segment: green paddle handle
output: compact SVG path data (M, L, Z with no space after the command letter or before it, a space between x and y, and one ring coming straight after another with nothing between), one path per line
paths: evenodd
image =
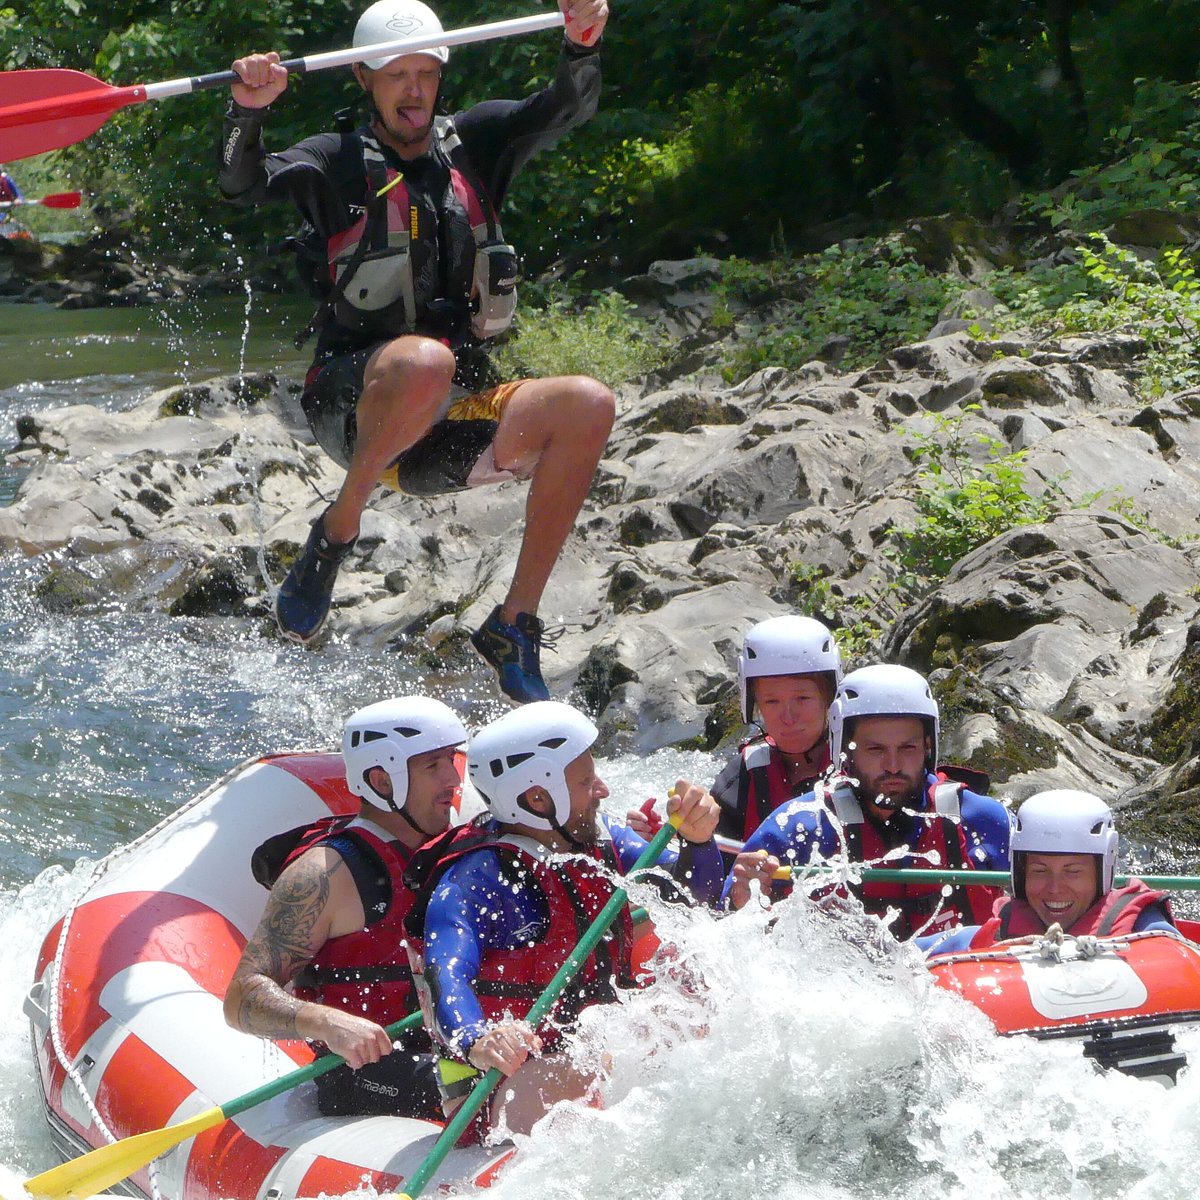
M926 883L973 886L1006 887L1012 882L1009 872L963 869L869 868L860 871L863 882ZM1138 875L1140 879L1151 888L1176 891L1200 890L1200 876L1156 876ZM784 868L789 874L799 876L819 876L844 870L823 863ZM1114 878L1114 886L1125 886L1133 876L1121 875Z
M306 1066L267 1083L221 1106L222 1111L226 1118L231 1118L263 1102L330 1071L344 1064L346 1060L337 1054L326 1054ZM394 1039L407 1030L418 1027L422 1020L422 1013L416 1012L386 1027L389 1037Z
M526 1016L527 1023L535 1028L549 1012L623 908L628 898L624 888L617 888ZM491 1068L483 1075L447 1126L422 1164L407 1183L407 1189L399 1195L399 1200L413 1200L421 1194L445 1158L504 1076L497 1068ZM674 817L656 833L630 870L629 875L653 865L665 849L676 829Z

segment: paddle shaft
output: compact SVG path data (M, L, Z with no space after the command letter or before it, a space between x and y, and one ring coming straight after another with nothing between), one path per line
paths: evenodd
M236 72L229 70L197 76L115 88L96 79L94 89L0 107L0 129L46 120L108 113L129 105L228 85L241 81ZM290 73L303 74L378 58L418 52L441 46L464 45L537 32L564 24L563 13L555 12L467 27L449 31L285 60L282 64Z
M305 1066L266 1083L239 1097L170 1126L129 1137L101 1147L28 1179L24 1185L30 1195L59 1200L70 1197L80 1200L107 1189L182 1142L274 1097L341 1066L346 1060L335 1054L327 1054ZM395 1038L420 1024L423 1017L417 1012L386 1027L389 1037Z
M534 1029L550 1012L562 993L581 968L627 902L626 890L618 886L524 1019ZM504 1076L496 1067L485 1073L449 1123L420 1167L406 1183L406 1190L398 1195L398 1200L413 1200L421 1194L445 1158ZM654 864L665 849L678 825L678 816L672 816L654 836L629 871L630 875Z
M969 886L1007 887L1011 881L1010 872L965 869L867 868L860 871L863 882L912 883L926 883ZM1121 875L1114 878L1114 886L1124 886L1132 878L1138 878L1153 889L1176 891L1200 890L1200 877L1188 876L1157 876L1139 875L1135 877ZM775 874L776 878L789 879L796 875L822 875L842 872L844 868L821 864L813 864L780 868Z

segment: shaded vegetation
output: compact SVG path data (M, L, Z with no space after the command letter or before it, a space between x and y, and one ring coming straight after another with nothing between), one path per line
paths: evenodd
M916 211L990 212L1022 192L1033 196L1028 211L1085 231L1134 206L1186 208L1196 202L1195 101L1187 90L1197 67L1193 38L1178 35L1200 25L1200 0L927 0L902 4L895 0L665 0L617 7L605 40L606 89L601 113L562 149L518 179L510 198L508 224L535 271L559 257L628 269L647 258L688 254L699 244L747 255L782 245L816 249L851 232ZM345 45L360 5L347 0L270 0L249 7L238 0L26 0L20 7L0 7L0 67L70 66L122 84L223 69L237 54L273 46L293 56ZM226 95L208 93L131 107L63 156L63 169L95 195L103 220L122 215L135 236L213 259L226 251L222 231L256 252L291 222L289 216L230 211L215 193L215 143ZM557 39L545 36L455 51L443 98L451 110L490 96L519 96L550 79ZM357 98L348 72L330 71L299 79L271 114L268 137L279 146L329 124L334 112ZM448 27L524 14L522 0L441 0L440 13ZM1069 200L1056 188L1070 178Z

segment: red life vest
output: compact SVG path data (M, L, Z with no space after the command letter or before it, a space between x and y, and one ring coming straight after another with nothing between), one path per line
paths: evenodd
M939 772L936 782L928 787L925 810L913 816L919 827L919 835L902 859L886 857L898 847L886 841L879 825L865 815L850 787L826 790L826 804L837 817L843 829L849 860L870 864L886 859L886 866L902 868L973 869L975 865L969 854L966 835L959 817L963 784L950 782ZM889 909L899 909L900 916L892 927L898 939L939 932L955 926L977 924L986 918L996 897L1001 895L1000 889L956 886L945 896L944 885L933 883L889 883L872 880L855 889L866 911L883 917Z
M376 882L379 900L365 912L366 928L329 939L293 982L296 997L364 1016L384 1026L406 1016L415 1007L411 972L404 950L404 920L414 901L414 893L403 884L403 873L413 853L396 839L384 838L366 821L342 818L327 818L314 824L291 853L286 862L337 837L349 837L359 843L387 874ZM364 896L364 909L368 909L368 901Z
M531 839L465 826L456 831L448 850L435 864L421 895L430 896L436 880L454 861L485 848L500 855L502 871L516 887L538 887L545 900L549 924L538 940L516 949L484 950L473 987L485 1020L492 1021L525 1017L615 891L614 877L623 873L610 841L566 854L554 853ZM551 1014L536 1029L545 1046L552 1047L585 1007L616 1000L616 987L637 987L632 952L635 932L627 905L559 998ZM427 1028L434 1029L432 999L424 979L423 944L414 925L423 925L424 912L415 909L409 922L407 942L409 960Z
M728 793L716 795L723 807L721 832L744 842L753 834L770 813L788 801L809 791L818 779L825 774L829 764L827 743L818 766L811 777L789 784L786 758L770 738L764 736L747 741L739 749L739 768L735 796L731 807ZM730 806L733 810L730 819L723 819Z
M1168 893L1151 889L1140 879L1131 879L1124 887L1112 889L1096 901L1066 932L1072 936L1092 935L1097 937L1114 936L1132 933L1141 914L1155 904L1161 905L1172 920ZM1029 902L1001 895L995 902L992 916L980 928L971 941L970 950L983 949L1007 940L1042 934L1047 929Z
M329 238L324 252L327 263L325 287L335 289L344 271L349 275L332 309L335 320L345 328L391 336L412 331L447 337L465 332L472 310L472 294L500 281L490 279L489 254L502 245L516 263L511 247L503 246L503 235L490 200L475 177L450 117L435 118L430 154L447 168L450 180L442 195L435 195L389 165L378 142L367 130L354 133L362 148L368 199L366 210L353 224ZM484 296L475 306L474 332L480 337L496 336L510 325L515 304L515 278L509 278L507 319L498 319Z

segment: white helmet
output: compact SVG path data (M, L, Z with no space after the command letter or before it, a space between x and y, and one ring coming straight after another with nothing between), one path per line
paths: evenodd
M863 716L917 716L924 722L929 743L925 767L931 771L936 768L940 728L938 705L925 678L915 671L899 665L876 664L853 671L842 680L829 714L829 727L831 762L840 770L848 723Z
M376 0L359 18L353 36L354 48L398 41L410 37L444 33L444 29L437 15L421 0ZM445 45L416 51L433 57L443 64L448 63L449 51ZM401 50L388 57L364 60L363 65L376 71L405 52Z
M377 801L381 798L366 780L367 771L376 766L386 771L392 782L392 796L388 803L396 813L404 808L408 794L408 762L415 755L461 744L467 740L467 732L460 718L444 703L428 697L408 696L381 701L357 710L347 719L343 734L343 755L348 786L351 792L368 801Z
M522 824L542 830L557 830L570 816L570 799L564 772L569 764L592 747L599 733L594 723L571 706L557 701L538 701L521 706L483 728L469 743L467 770L472 783L486 801L493 816L501 822ZM535 814L520 801L525 792L534 787L543 787L554 800L553 819Z
M1074 789L1056 789L1038 793L1028 798L1016 811L1011 838L1013 893L1019 899L1025 899L1025 855L1029 853L1085 854L1099 858L1099 891L1101 895L1112 889L1118 849L1118 837L1110 808L1094 794Z
M840 655L832 633L820 622L810 617L788 615L764 620L753 626L747 634L738 664L738 672L742 715L747 724L752 720L754 703L752 679L767 676L823 674L830 676L831 694L835 691L842 678Z

